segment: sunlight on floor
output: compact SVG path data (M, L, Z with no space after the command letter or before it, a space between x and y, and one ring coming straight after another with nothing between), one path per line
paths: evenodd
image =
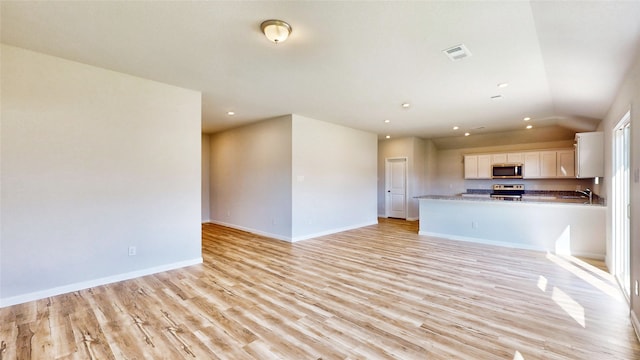
M557 239L555 243L555 254L571 255L571 233L570 226L567 226L561 235Z
M567 294L560 289L554 286L552 294L552 299L570 316L579 324L584 328L586 326L585 317L584 307L577 302Z
M546 289L548 281L544 276L540 275L538 281L537 285L540 290L544 292L546 292Z
M584 267L593 273L600 275L603 271L587 263L572 256L565 255L561 256L555 255L551 253L547 253L546 257L549 260L572 273L614 299L620 302L625 301L620 291L615 285L606 283L606 282L583 269ZM581 267L575 265L580 263Z

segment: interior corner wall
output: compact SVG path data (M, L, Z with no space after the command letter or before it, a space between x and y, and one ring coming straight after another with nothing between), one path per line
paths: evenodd
M211 158L210 163L210 212L211 222L291 242L291 204L292 124L291 115L267 120L210 135Z
M293 114L293 160L292 164L293 180L292 192L293 240L300 240L369 225L377 224L376 203L376 177L377 135L374 134Z
M201 166L201 93L5 45L1 45L1 89L0 182L0 306L6 306L201 262L200 196ZM130 245L137 248L137 256L127 256Z
M416 196L425 195L426 188L427 154L428 145L425 140L415 137L406 137L404 138L380 140L378 151L378 172L377 203L378 213L380 217L386 216L385 202L386 198L386 191L385 186L386 176L385 171L386 159L391 158L407 158L407 220L417 220L419 217L419 201L415 198Z
M636 332L640 336L640 297L634 293L634 283L640 280L640 52L636 57L634 64L628 73L607 115L600 125L600 129L605 132L605 169L604 186L600 187L606 190L605 197L609 199L612 193L613 161L612 140L614 136L614 128L626 113L630 110L631 120L631 148L630 161L631 179L630 183L631 203L631 240L630 247L631 303L631 312ZM607 266L612 269L612 201L607 201Z
M201 166L202 170L201 179L201 219L202 223L211 222L210 211L210 158L211 154L210 135L206 134L201 134Z

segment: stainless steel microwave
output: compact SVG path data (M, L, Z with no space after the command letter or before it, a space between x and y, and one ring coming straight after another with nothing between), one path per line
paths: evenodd
M507 164L492 164L492 179L523 179L523 165L519 163L509 163Z

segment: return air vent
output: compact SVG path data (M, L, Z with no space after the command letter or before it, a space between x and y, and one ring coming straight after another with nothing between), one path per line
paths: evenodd
M442 51L453 61L457 61L463 59L472 55L468 49L466 48L464 44L460 44L444 50Z

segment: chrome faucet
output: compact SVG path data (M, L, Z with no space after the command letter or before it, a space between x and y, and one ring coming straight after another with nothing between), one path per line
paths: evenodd
M593 198L593 192L591 189L587 188L583 191L579 190L576 190L576 192L581 194L589 198L589 204L592 204Z

